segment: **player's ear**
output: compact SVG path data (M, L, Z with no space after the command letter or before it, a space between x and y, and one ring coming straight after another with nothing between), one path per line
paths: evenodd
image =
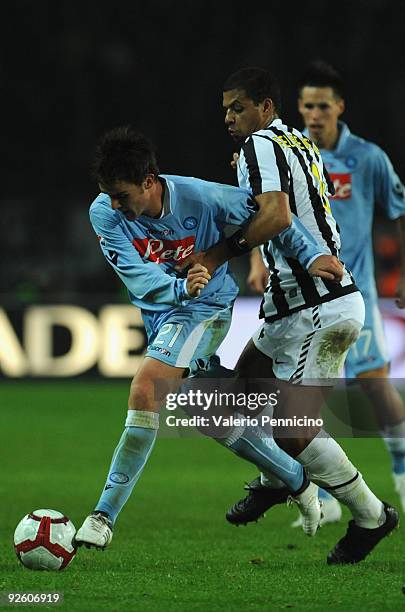
M263 102L263 111L270 114L274 114L275 110L273 102L271 98L265 98Z
M154 174L147 174L144 179L143 184L143 188L146 190L151 188L152 187L156 180L156 178Z
M339 116L344 112L345 108L345 103L343 99L339 99L338 102Z

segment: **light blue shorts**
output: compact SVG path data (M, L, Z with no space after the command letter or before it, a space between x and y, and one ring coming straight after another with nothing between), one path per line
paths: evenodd
M380 368L389 362L389 357L386 345L381 314L376 300L370 299L364 298L365 306L365 322L358 339L354 345L349 350L345 363L345 374L346 378L355 378L358 374Z
M216 351L224 339L230 327L232 314L233 299L231 303L209 303L199 302L154 315L143 312L142 315L148 339L148 346L145 355L175 367L190 369L189 374L193 374L199 370L207 368L210 358Z

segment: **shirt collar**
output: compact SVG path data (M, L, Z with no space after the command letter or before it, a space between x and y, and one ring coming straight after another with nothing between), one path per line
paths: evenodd
M340 152L343 147L344 149L345 144L351 133L349 128L346 123L342 122L343 121L338 121L339 133L339 135L337 143L335 148L335 152L338 153Z
M349 128L346 123L342 121L338 121L339 134L336 146L333 150L335 153L339 153L343 149L345 145L347 140L351 133ZM302 133L306 136L309 136L308 130L309 129L305 128Z
M282 120L280 118L276 118L272 120L265 129L267 129L272 126L278 126L282 125Z

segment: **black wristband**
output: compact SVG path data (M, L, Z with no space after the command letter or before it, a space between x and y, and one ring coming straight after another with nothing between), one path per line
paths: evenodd
M248 244L243 234L243 230L240 229L231 236L226 239L226 242L228 247L234 256L240 256L251 251L252 246L251 248Z

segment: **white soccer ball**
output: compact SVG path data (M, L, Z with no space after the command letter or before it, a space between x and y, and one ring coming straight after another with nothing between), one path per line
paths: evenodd
M60 512L49 509L40 509L27 514L17 525L14 535L14 545L17 556L24 566L33 570L62 570L72 561L77 549L71 544L76 531L72 522Z

